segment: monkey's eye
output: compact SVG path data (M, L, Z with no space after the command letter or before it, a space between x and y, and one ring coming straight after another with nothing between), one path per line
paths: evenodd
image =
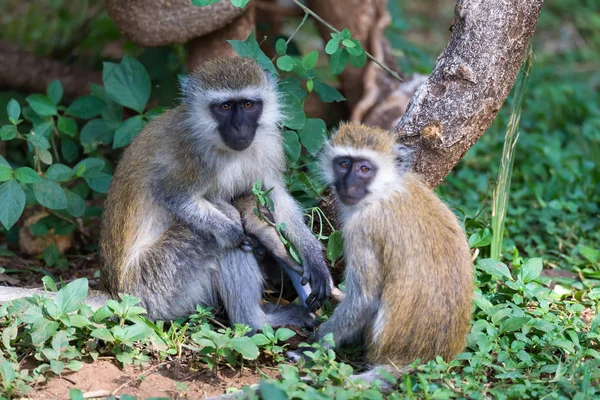
M245 101L243 104L244 108L249 109L253 107L254 106L254 102L250 101Z
M350 162L347 160L343 160L339 162L339 166L344 169L348 169L350 166Z
M371 168L365 165L364 165L360 167L360 170L364 173L370 172Z
M223 111L227 111L231 109L231 104L226 102L227 103L223 103L218 107Z

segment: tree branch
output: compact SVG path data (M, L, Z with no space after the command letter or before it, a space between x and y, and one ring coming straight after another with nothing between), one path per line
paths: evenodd
M404 115L394 130L398 136L398 141L415 150L415 171L423 175L429 186L434 187L440 183L474 143L479 139L490 125L511 90L526 53L527 46L534 32L543 0L508 0L498 1L476 0L459 0L455 10L455 19L451 28L452 36L447 47L439 57L433 72L425 83L421 85L410 102Z

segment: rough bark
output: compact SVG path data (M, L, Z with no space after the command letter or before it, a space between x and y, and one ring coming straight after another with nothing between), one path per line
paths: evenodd
M194 6L190 0L106 0L106 8L108 13L118 26L120 31L137 45L149 47L169 45L175 43L184 43L195 38L208 34L229 24L236 18L243 14L245 10L234 7L229 0L222 0L212 5L203 7Z
M0 88L9 88L26 92L32 92L45 93L47 86L51 81L56 79L60 80L63 87L65 97L71 99L84 94L89 94L89 82L102 84L102 76L100 72L82 70L49 58L38 56L20 48L4 40L0 40Z
M427 81L420 86L408 106L406 112L395 129L399 142L415 149L415 170L423 176L431 188L437 186L470 148L484 134L510 92L526 53L527 46L534 32L543 0L507 0L499 1L477 0L460 0L456 6L451 38L447 47L439 57L432 73Z
M227 25L208 34L195 38L188 43L188 57L187 59L188 71L192 71L201 63L206 60L216 57L234 57L236 54L232 47L227 43L227 40L244 40L249 36L255 25L255 9L251 3L244 9L245 13Z

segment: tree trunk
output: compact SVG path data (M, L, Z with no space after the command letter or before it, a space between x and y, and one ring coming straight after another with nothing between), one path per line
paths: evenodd
M477 0L459 0L455 10L455 18L451 27L452 35L447 47L439 57L432 73L426 82L420 86L408 105L406 112L396 127L399 142L415 150L415 171L422 175L430 187L435 187L442 181L468 150L483 134L490 125L511 90L526 53L527 46L534 32L543 0L505 0L499 1Z

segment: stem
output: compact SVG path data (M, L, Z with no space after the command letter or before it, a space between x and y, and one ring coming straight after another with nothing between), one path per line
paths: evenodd
M42 173L38 150L34 147L35 166L34 167L37 173L40 174Z
M341 32L322 18L317 14L309 8L307 7L298 0L292 0L295 4L301 8L306 14L310 14L311 16L331 30L339 34ZM367 57L394 77L400 81L404 81L396 72L392 70L388 67L383 64L383 62L377 59L371 54L365 50L364 50Z
M298 32L304 24L306 21L308 17L308 15L306 12L302 20L296 29L291 35L286 42L286 45L290 43L290 42L293 38Z
M58 138L59 134L59 133L57 129L56 124L53 123L54 133L54 135L53 135L51 135L51 145L54 152L54 154L56 162L60 162L60 160L58 150L54 136L55 134Z
M530 45L524 63L524 67L521 71L515 87L514 98L510 118L508 123L498 177L498 182L493 194L492 215L492 225L493 235L491 245L491 259L500 260L508 200L510 192L510 187L514 161L515 150L519 135L518 129L525 90L533 61L533 52Z

